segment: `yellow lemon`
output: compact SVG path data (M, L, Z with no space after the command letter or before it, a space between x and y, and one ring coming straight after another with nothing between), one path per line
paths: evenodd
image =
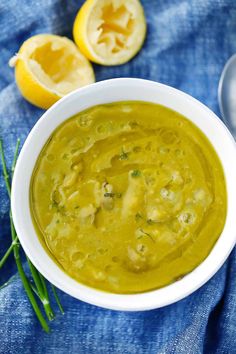
M138 0L87 0L83 5L78 13L74 23L73 32L74 40L82 52L87 58L96 63L106 65L113 65L122 64L130 60L141 48L145 38L146 30L146 23L143 8Z
M75 44L67 38L49 34L41 34L32 37L24 42L19 51L9 62L9 66L15 66L15 76L17 85L24 98L33 104L41 108L47 109L59 99L68 93L78 88L94 82L95 79L93 69L90 63L79 50Z

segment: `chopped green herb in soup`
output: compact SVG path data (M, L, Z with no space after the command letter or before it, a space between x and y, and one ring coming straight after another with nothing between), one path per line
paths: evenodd
M78 281L92 287L116 293L138 293L162 287L175 281L190 272L206 258L223 230L226 216L226 189L224 176L221 164L217 155L207 138L194 124L179 114L163 106L142 102L122 102L96 106L80 113L64 122L52 135L43 149L37 161L31 181L31 203L32 217L39 236L54 259L69 275Z

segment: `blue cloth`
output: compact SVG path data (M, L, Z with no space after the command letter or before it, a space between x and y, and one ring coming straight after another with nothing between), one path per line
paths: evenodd
M60 292L60 296L65 309L64 317L57 310L57 319L51 323L52 333L48 335L41 330L25 294L18 276L14 277L10 284L0 291L0 354L16 353L97 354L101 353L128 354L156 354L236 353L236 269L235 250L229 259L215 276L204 286L186 299L165 308L144 312L129 313L110 311L86 304ZM148 26L147 38L141 52L130 62L122 66L112 67L94 66L97 80L126 76L150 79L169 84L194 96L219 114L217 99L217 86L222 68L229 56L236 52L236 0L143 0ZM18 91L14 81L14 74L7 64L10 57L17 52L22 41L35 34L45 32L70 36L75 14L82 4L82 0L0 0L0 133L4 140L8 165L12 157L17 136L23 141L43 111L32 106L23 99ZM8 215L9 205L1 177L0 182L0 257L10 242ZM11 258L0 273L0 284L16 271L13 260Z

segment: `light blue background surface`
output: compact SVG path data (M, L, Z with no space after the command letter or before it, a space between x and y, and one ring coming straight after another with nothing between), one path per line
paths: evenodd
M115 312L91 306L76 300L60 292L65 311L64 317L57 312L57 319L51 324L52 332L49 336L41 330L17 276L11 284L0 291L0 354L16 353L91 354L95 353L144 354L156 354L236 353L236 264L234 251L228 261L221 269L206 285L189 297L175 304L162 309L140 313ZM218 114L217 93L218 82L223 65L230 55L236 52L236 0L143 0L148 26L148 32L145 44L139 55L126 65L115 67L95 67L97 81L109 78L130 76L155 80L178 88L194 96ZM34 124L43 112L26 102L19 93L14 82L14 74L7 64L10 57L16 52L23 41L34 34L46 32L71 36L72 23L82 1L75 0L0 0L0 134L4 140L9 164L12 157L17 136L24 140ZM8 222L8 213L9 205L1 177L0 180L0 257L10 242ZM12 258L0 273L0 284L16 271Z

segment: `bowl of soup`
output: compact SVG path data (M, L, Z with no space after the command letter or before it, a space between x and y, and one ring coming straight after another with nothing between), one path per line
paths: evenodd
M236 152L234 140L225 126L215 114L197 100L174 88L147 80L125 78L103 81L75 91L62 99L43 114L30 133L22 149L16 166L12 188L12 210L15 226L21 243L26 253L36 267L51 283L74 297L92 304L111 309L133 311L157 308L177 301L192 293L212 277L226 259L235 244L236 172Z

